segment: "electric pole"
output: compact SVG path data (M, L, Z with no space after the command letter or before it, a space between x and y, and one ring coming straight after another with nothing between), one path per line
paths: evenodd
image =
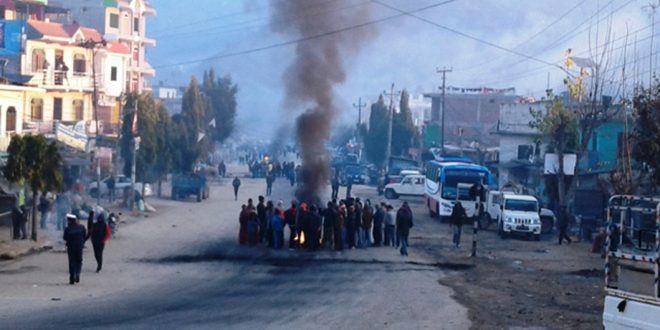
M385 160L386 164L385 165L386 172L390 171L389 170L389 160L391 156L392 132L394 111L393 110L393 97L401 92L394 92L394 83L392 83L390 93L385 92L384 90L383 94L390 97L390 102L388 111L389 119L388 129L387 144Z
M442 102L441 125L441 153L444 157L445 149L445 106L446 84L446 73L452 72L452 68L448 69L447 70L444 66L443 69L436 68L436 73L442 73Z
M357 104L354 103L353 106L354 107L358 109L358 120L357 124L358 130L361 123L361 114L362 108L366 107L367 104L366 103L362 103L361 98L362 97L360 97Z

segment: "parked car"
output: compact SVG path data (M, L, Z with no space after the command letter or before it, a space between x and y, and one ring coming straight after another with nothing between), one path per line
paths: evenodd
M401 196L423 196L425 192L425 176L419 174L405 175L400 182L387 184L384 189L384 194L387 199L395 199Z

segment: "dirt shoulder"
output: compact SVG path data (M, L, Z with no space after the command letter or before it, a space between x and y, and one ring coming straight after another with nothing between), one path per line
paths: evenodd
M539 242L518 238L501 239L492 231L480 231L479 236L478 258L469 257L472 239L472 227L464 227L461 249L452 248L449 224L439 224L437 219L431 219L423 204L414 204L419 231L413 232L411 246L418 246L430 258L446 266L447 275L439 280L440 284L451 287L455 292L455 298L468 309L473 329L498 329L514 327L540 327L554 329L593 329L602 327L603 289L602 260L599 255L590 253L591 246L589 242L558 245L555 234L547 235Z

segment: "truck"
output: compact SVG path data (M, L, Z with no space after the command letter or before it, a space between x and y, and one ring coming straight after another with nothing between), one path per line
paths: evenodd
M424 196L425 190L425 175L417 174L413 174L404 176L400 182L392 183L387 184L384 189L384 194L387 199L396 199L400 196Z
M201 202L203 200L208 198L210 194L210 190L206 179L203 175L195 173L189 174L181 174L173 175L172 180L171 198L174 200L187 197L195 194L197 202Z
M486 216L490 217L491 221L497 223L498 233L503 240L513 234L521 234L533 237L537 242L540 238L542 227L538 200L534 196L526 195L520 195L510 192L494 191L490 191L487 196L486 211Z
M605 286L605 293L603 315L603 323L604 329L660 329L660 198L625 195L616 195L609 198L607 210L606 238L604 246L605 262L604 272Z

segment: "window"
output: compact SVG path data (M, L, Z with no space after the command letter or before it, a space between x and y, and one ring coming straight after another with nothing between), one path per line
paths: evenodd
M518 160L528 160L532 157L534 149L533 145L519 145L518 148Z
M112 12L109 16L109 26L112 28L119 28L119 15L117 14L112 14Z
M45 58L45 54L43 49L33 49L32 52L32 72L36 73L45 69L47 69L47 64Z
M134 18L133 28L134 32L139 33L140 29L140 22L139 18Z
M117 81L117 68L118 67L115 66L111 67L111 76L110 74L111 81Z
M82 100L74 100L73 103L73 107L75 118L76 121L80 121L84 119L84 101Z
M35 98L31 100L31 112L30 116L31 120L35 121L39 121L43 120L43 99Z
M86 72L86 60L84 55L80 54L75 54L74 57L74 66L73 64L74 70L74 75L80 76L84 76Z
M6 132L11 132L16 130L16 122L17 118L16 109L13 107L9 107L7 111L6 122Z
M53 101L53 120L56 120L61 121L62 119L62 98L54 98Z

